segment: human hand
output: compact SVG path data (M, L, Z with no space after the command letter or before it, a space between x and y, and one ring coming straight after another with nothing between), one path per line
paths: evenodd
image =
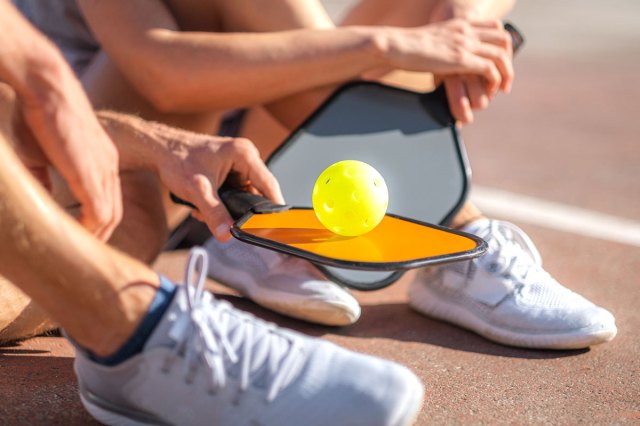
M162 133L167 142L166 147L156 161L155 168L162 182L172 193L196 206L197 210L193 210L192 214L196 219L205 222L215 237L224 242L231 238L230 229L233 221L218 195L218 190L228 177L233 177L233 185L254 193L260 193L278 204L285 204L277 181L260 158L257 148L247 139L209 136L170 128L163 126Z
M386 44L383 48L393 67L413 71L428 71L440 76L449 76L460 75L473 77L481 81L481 85L489 97L493 97L498 90L509 91L513 77L513 70L511 60L511 40L508 32L503 29L500 21L465 21L456 19L417 28L387 28Z
M473 110L481 110L487 108L493 96L488 92L482 79L476 76L466 75L440 76L434 75L436 85L443 83L446 89L450 110L458 122L462 124L467 124L473 122ZM513 6L514 0L493 1L489 0L482 1L472 0L436 0L429 16L429 22L433 23L454 19L474 20L497 16L502 16Z
M0 79L8 84L15 92L19 106L16 110L46 158L60 173L81 205L80 222L102 240L108 239L122 217L122 199L119 178L119 163L117 151L99 124L90 104L79 82L58 50L41 34L33 28L9 2L0 2L0 26L5 30L0 40ZM31 149L29 154L36 158L31 170L44 179L44 162L37 150Z
M119 174L119 157L115 147L98 122L88 101L79 84L70 73L59 76L59 86L47 91L42 98L21 98L21 112L26 125L49 162L53 165L64 178L73 194L81 205L80 222L83 226L101 240L106 241L111 235L122 218L122 198ZM44 166L36 147L29 148L27 143L28 152L22 156L35 163L28 165L32 171L41 172Z

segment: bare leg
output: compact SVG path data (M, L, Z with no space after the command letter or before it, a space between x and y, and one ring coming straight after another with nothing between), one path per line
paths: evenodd
M387 25L405 27L413 27L428 24L434 10L435 1L413 0L397 0L391 7L387 0L362 0L347 13L340 25ZM487 19L498 19L503 17L513 8L514 0L497 0L491 1L475 2L477 16Z
M119 347L134 331L152 299L159 284L157 276L142 264L102 244L59 208L51 198L31 176L10 147L6 136L0 133L0 241L0 273L32 298L81 344L100 355L108 355Z

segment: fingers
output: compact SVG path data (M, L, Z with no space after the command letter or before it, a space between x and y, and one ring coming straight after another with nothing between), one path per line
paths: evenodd
M449 76L444 79L444 83L447 94L450 109L455 119L462 124L469 124L474 121L473 110L481 110L488 107L491 97L487 91L485 83L480 77L473 75L456 75L454 76Z
M115 170L110 181L110 192L112 195L112 212L111 221L109 225L109 234L107 237L107 240L115 230L122 220L123 216L123 203L122 188L119 173Z
M458 59L462 67L461 74L473 74L483 77L486 81L487 90L490 97L499 90L510 91L514 73L512 63L511 38L507 31L502 28L502 24L498 21L473 21L469 22L456 20L450 23L450 27L456 32L457 36L452 39L457 42Z
M462 76L462 77L471 108L475 110L480 110L488 107L491 98L488 92L487 93L485 82L480 77L472 75Z
M203 175L194 176L194 186L197 190L196 196L193 200L199 211L192 212L193 217L206 223L216 238L221 241L226 241L231 238L230 229L232 225L232 219L218 195L217 189L231 173L239 185L250 184L249 190L257 189L263 195L277 203L284 204L284 200L278 182L261 159L257 148L248 139L236 138L226 143L218 153L220 162L216 164L219 170L211 172L218 173L218 177L212 180Z
M476 32L480 40L486 43L489 43L504 49L508 56L511 57L513 56L513 52L512 39L511 35L499 24L499 28L493 28L487 29L480 27L476 27Z
M283 204L285 203L281 190L276 178L268 169L260 157L259 152L255 146L250 140L243 138L237 138L233 141L234 145L233 162L233 170L239 173L242 179L249 182L254 187L263 195L276 203Z
M197 219L207 224L215 238L221 241L227 241L231 238L230 229L233 223L232 219L218 195L217 190L206 176L199 174L192 177L192 187L194 190L193 196L188 198L195 204L198 209L197 211L192 211L192 216Z
M114 227L112 227L111 214L106 206L106 202L104 203L93 204L93 202L81 202L81 214L79 220L82 226L102 241L107 241L114 229ZM95 199L91 201L99 201Z
M201 135L185 145L192 153L185 158L176 158L159 169L162 181L174 194L193 204L196 208L192 213L193 217L207 224L216 239L226 241L231 238L232 219L218 194L218 189L226 181L235 186L251 192L258 192L277 203L285 203L278 182L262 161L256 146L246 138L229 138L207 137Z
M514 75L511 57L504 48L488 43L480 43L474 51L475 54L491 61L499 73L499 88L508 94L510 90Z
M123 214L122 195L119 175L114 172L110 178L106 179L103 185L101 196L96 196L95 191L91 191L92 195L77 196L82 206L81 210L80 223L100 240L107 241L113 233L122 219Z
M471 23L475 30L477 36L481 43L479 48L474 53L490 60L495 64L501 75L501 83L500 88L507 93L510 91L514 75L512 62L513 54L512 40L511 36L504 28L502 23L498 20L490 21L474 21Z
M446 78L444 82L450 109L453 116L456 120L462 124L468 124L473 122L473 115L469 98L468 98L464 83L461 76L451 76Z
M492 96L502 87L502 76L495 62L490 59L485 58L481 53L487 49L479 48L474 52L476 54L471 61L476 62L469 66L475 68L477 72L475 74L484 78L487 92Z

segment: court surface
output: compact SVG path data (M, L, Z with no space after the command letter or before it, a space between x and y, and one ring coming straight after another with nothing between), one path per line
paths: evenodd
M640 267L640 122L636 116L640 108L640 25L640 3L631 0L606 2L591 0L558 2L542 0L518 4L511 18L527 36L527 45L516 61L516 82L512 95L499 97L489 111L479 114L474 125L463 130L474 173L473 197L491 216L510 220L524 228L538 245L547 270L567 286L615 313L620 334L611 343L579 351L535 351L500 346L459 328L417 315L406 305L405 281L378 292L356 294L363 306L362 320L352 326L338 329L310 325L272 314L216 285L236 305L282 325L330 340L352 349L393 359L408 366L419 375L426 387L425 403L417 424L640 424L640 284L637 277ZM93 424L78 402L72 368L72 351L62 338L42 337L0 350L0 424L65 425ZM158 270L180 280L185 253L165 253L156 264ZM326 0L336 15L350 2L342 0Z

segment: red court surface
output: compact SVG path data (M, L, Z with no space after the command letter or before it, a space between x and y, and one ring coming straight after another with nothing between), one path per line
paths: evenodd
M415 314L407 305L404 281L378 292L356 294L363 306L362 318L353 326L341 328L320 327L288 319L269 312L242 298L227 295L234 304L275 322L338 343L352 349L393 359L410 367L422 380L426 389L425 402L417 424L600 424L640 424L640 287L637 275L640 270L640 245L603 237L595 238L564 231L559 225L542 221L524 223L511 218L509 210L495 208L491 215L517 222L538 245L547 268L560 282L614 313L620 333L611 343L577 351L540 351L503 347L456 327ZM636 116L640 110L640 31L637 24L638 7L634 1L617 1L612 5L591 1L562 3L543 1L518 6L512 17L529 39L516 64L517 80L512 95L499 97L490 110L478 115L475 124L464 131L477 188L497 189L606 215L603 222L625 219L637 229L640 218L640 123ZM0 350L0 425L75 425L94 424L79 403L72 367L72 350L61 337L42 337ZM185 253L165 253L156 264L158 270L180 280ZM603 223L590 222L595 229Z

